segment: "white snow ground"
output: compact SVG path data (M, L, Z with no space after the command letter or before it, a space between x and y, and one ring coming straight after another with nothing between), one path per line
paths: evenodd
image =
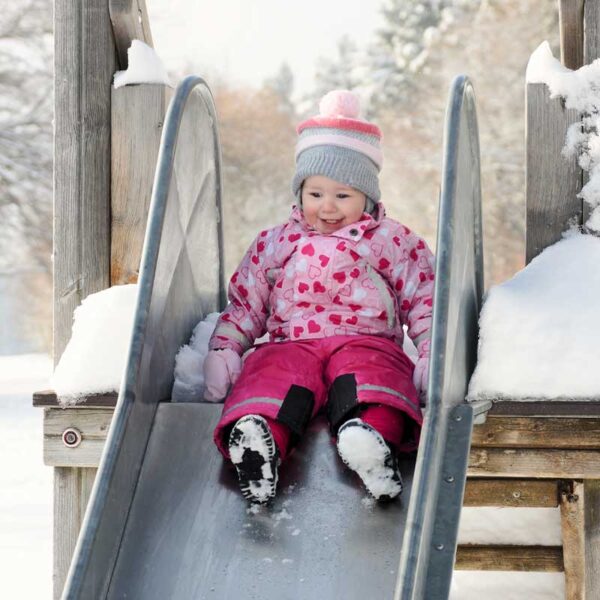
M52 595L52 496L53 483L52 469L43 465L42 452L42 409L32 407L32 392L47 389L52 362L48 356L37 354L0 356L0 597L28 600L33 599L50 599Z

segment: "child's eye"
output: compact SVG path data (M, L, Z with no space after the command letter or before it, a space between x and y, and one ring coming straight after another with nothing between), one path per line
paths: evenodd
M338 193L337 196L337 198L344 199L350 196L349 195L349 194L342 193Z
M317 192L310 192L309 195L313 197L317 198L321 197L321 194Z

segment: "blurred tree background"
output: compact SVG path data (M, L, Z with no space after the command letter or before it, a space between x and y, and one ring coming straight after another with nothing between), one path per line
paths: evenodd
M380 9L383 23L368 45L359 48L349 36L340 35L336 55L318 61L314 86L297 100L292 69L286 64L255 89L205 74L215 95L222 144L226 249L226 273L230 274L259 229L284 221L294 200L289 189L294 167L295 126L299 120L317 112L319 98L330 89L347 88L360 94L365 114L380 125L384 134L384 166L381 177L383 199L390 216L400 220L425 237L434 246L440 177L444 114L449 88L456 74L467 73L473 80L477 97L481 141L486 273L486 286L507 279L524 265L525 119L524 103L525 69L530 53L547 38L558 55L558 14L555 0L383 0ZM52 4L47 0L11 1L0 17L0 237L0 335L5 335L7 326L15 327L6 297L27 298L28 313L24 315L18 302L19 326L30 335L32 349L49 349L51 321L52 59ZM5 343L0 353L16 353L15 346ZM197 71L190 61L189 72Z

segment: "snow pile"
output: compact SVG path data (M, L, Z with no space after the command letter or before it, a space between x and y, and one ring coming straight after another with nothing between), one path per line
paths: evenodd
M510 280L490 290L480 316L480 333L478 363L470 383L468 399L565 399L570 398L589 399L600 396L600 349L597 341L600 337L600 312L597 307L600 296L600 238L572 232L559 242L548 248Z
M572 124L569 128L563 154L567 157L577 156L579 166L589 174L589 180L578 195L588 203L592 212L583 230L600 233L600 59L573 71L565 67L553 56L548 42L543 42L530 57L526 73L526 82L531 83L544 83L549 87L551 98L564 97L566 109L576 109L580 114L580 120Z
M128 68L124 71L117 71L114 76L114 85L115 89L130 84L152 83L157 84L164 84L173 87L171 83L166 70L160 58L153 48L139 40L133 40L128 52Z
M215 312L210 314L194 328L189 344L181 347L175 359L175 381L172 396L172 401L179 402L195 402L202 401L204 392L203 364L208 350L208 343L213 332L220 314Z
M102 393L118 391L124 370L131 337L137 292L137 285L128 285L114 286L100 292L89 295L75 311L72 335L51 379L51 383L61 403L66 405L76 403L80 397L94 393Z

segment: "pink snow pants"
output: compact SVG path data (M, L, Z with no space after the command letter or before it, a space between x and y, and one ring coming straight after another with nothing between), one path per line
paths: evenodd
M242 371L225 402L221 418L214 432L214 440L221 453L228 459L227 438L232 425L241 417L251 414L257 414L290 428L293 443L302 436L310 420L324 408L334 436L344 421L359 415L362 408L378 405L400 411L405 418L404 436L394 444L399 451L409 451L416 448L422 419L417 392L412 382L413 364L398 345L391 340L379 336L357 335L279 342L270 342L260 345L245 359Z

